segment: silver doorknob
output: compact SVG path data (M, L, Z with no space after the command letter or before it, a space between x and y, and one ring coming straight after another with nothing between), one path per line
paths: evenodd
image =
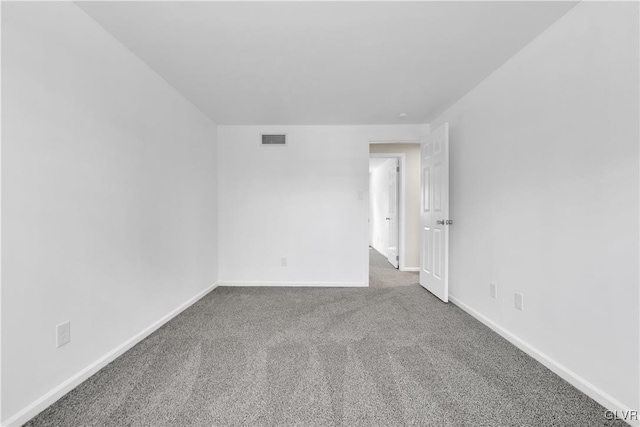
M445 225L445 221L443 220L437 220L437 225Z

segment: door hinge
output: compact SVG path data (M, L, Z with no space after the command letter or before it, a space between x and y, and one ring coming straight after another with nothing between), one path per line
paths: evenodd
M396 261L399 261L399 255L396 255Z
M397 165L396 171L399 172L400 171L400 167L398 166Z

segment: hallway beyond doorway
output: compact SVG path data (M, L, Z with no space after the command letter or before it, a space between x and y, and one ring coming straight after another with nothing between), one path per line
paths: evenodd
M383 288L403 286L418 284L419 280L418 272L404 272L395 268L390 264L385 256L381 254L373 248L369 248L369 287L376 288Z

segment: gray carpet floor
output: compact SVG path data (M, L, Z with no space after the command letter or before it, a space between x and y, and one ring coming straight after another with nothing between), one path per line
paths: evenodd
M217 288L29 422L28 426L270 426L281 425L314 426L326 425L365 426L581 426L626 425L605 420L602 407L452 304L443 304L417 284L392 288Z
M374 249L370 248L369 253L370 264L369 279L369 286L373 288L384 288L411 285L419 283L419 272L404 272L395 268L388 262L387 258Z

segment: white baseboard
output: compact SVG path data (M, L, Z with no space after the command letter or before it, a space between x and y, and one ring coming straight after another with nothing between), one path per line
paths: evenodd
M400 270L402 271L411 272L419 272L420 270L420 268L418 267L404 267Z
M220 286L235 287L366 287L370 284L362 282L273 282L251 281L220 281L218 285Z
M20 426L28 421L37 415L84 381L131 348L176 316L199 300L218 286L217 283L208 287L144 329L140 332L83 369L48 392L15 414L11 416L0 424L1 427Z
M622 411L637 410L640 408L630 408L574 372L545 354L507 330L495 323L477 311L461 301L456 297L449 295L449 301L478 320L545 366L560 377L578 389L607 409L614 411L618 411L619 415ZM628 421L630 425L637 426L639 424ZM605 421L604 414L603 415L603 421Z

